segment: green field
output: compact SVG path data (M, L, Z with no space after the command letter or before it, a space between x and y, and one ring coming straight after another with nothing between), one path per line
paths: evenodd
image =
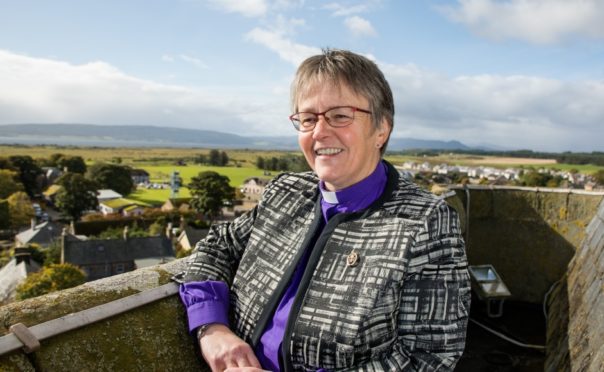
M271 178L272 176L264 176L263 171L253 167L219 167L194 165L186 166L173 166L165 165L161 166L151 165L144 165L138 167L147 171L150 175L150 179L152 183L169 183L172 172L178 171L183 181L183 186L189 183L192 177L197 176L200 172L207 171L214 171L229 178L231 186L238 187L243 184L244 180L251 177L258 177ZM171 190L167 189L139 189L134 193L128 195L128 198L154 204L160 204L170 197ZM191 196L187 187L180 187L178 197L186 197Z
M168 183L173 171L178 171L183 180L183 186L189 183L190 179L203 171L212 170L229 177L231 186L238 187L249 177L263 177L270 178L276 174L264 176L262 171L255 167L256 159L260 156L266 158L283 156L287 154L301 155L300 151L272 151L230 149L226 150L230 160L228 167L213 167L194 164L194 159L201 154L208 156L210 149L190 148L106 148L63 146L46 146L0 145L0 158L16 155L27 155L33 158L48 158L53 154L60 153L72 156L82 156L88 165L98 162L114 162L133 167L145 169L150 175L152 183ZM445 163L453 165L482 166L490 166L498 168L543 168L565 170L575 169L584 174L593 174L604 167L593 165L560 164L551 159L519 158L450 153L443 153L436 156L417 156L397 154L388 154L384 157L395 165L401 165L406 161L413 161L419 163L428 162L433 165ZM171 194L170 189L140 189L127 196L129 198L153 204L162 204ZM178 197L186 197L190 195L187 187L181 187ZM183 160L187 165L173 165Z

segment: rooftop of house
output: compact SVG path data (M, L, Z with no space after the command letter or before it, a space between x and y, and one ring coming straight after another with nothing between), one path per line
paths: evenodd
M131 169L130 172L131 176L149 176L149 174L146 170L142 169L135 168L137 169Z
M47 244L51 242L54 239L61 235L63 226L57 223L49 221L46 221L31 227L28 229L16 235L15 239L18 245L25 245L30 243Z
M23 260L13 257L6 265L0 269L0 304L10 300L14 297L16 287L30 274L39 271L41 267L36 261L30 258Z
M63 261L78 265L89 265L110 262L123 262L149 258L175 257L171 242L166 236L144 237L133 237L114 239L97 239L81 240L69 235L65 235L63 242Z
M51 185L42 193L46 196L49 197L50 197L54 195L61 190L62 186L55 184Z
M254 183L259 186L266 186L270 181L270 179L263 178L257 177L252 177L245 179L243 183L244 185L250 183Z
M190 197L183 197L179 198L170 198L166 200L166 203L170 202L173 206L177 207L183 204L188 203L190 202L192 198Z
M97 196L98 200L105 200L122 198L122 195L111 189L101 189L97 190Z
M186 226L180 234L177 240L181 240L184 236L186 236L190 244L194 245L195 244L202 239L206 237L209 230L210 229L198 229L188 226Z
M116 210L120 210L133 205L142 207L149 206L145 203L141 202L132 200L125 198L115 198L117 199L106 200L99 203L109 208Z

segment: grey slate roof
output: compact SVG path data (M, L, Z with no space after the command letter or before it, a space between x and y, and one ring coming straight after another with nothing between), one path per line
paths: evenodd
M62 225L49 221L47 221L42 223L38 224L33 228L28 229L16 235L15 239L18 244L23 246L31 243L36 243L42 245L47 245L51 243L51 241L57 238L61 235L63 227Z
M29 262L23 261L17 264L17 260L13 258L5 266L0 269L0 304L10 301L14 298L15 291L17 286L26 279L29 274L40 270L40 266L35 260L29 260Z
M206 237L209 231L209 229L198 229L188 226L184 228L184 229L181 233L178 240L180 240L183 238L182 234L185 234L191 246L195 246L195 244Z
M169 257L174 257L174 253L171 241L164 236L121 239L106 239L80 240L72 236L66 235L64 239L63 247L64 261L77 265L90 265L107 263L131 261L148 258Z

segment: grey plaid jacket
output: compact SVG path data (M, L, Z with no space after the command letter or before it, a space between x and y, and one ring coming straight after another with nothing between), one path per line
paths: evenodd
M464 348L470 297L469 277L458 215L447 204L398 176L398 172L389 164L388 182L383 195L366 210L333 216L321 232L317 232L322 215L319 201L318 180L313 173L281 174L268 184L261 201L256 208L232 222L212 227L207 238L199 243L184 276L184 281L219 280L229 284L231 292L230 316L232 329L245 341L255 346L288 285L297 263L306 250L312 251L293 305L282 346L284 370L313 371L319 368L336 371L448 371L453 369ZM355 265L347 265L347 259L352 252L359 257Z

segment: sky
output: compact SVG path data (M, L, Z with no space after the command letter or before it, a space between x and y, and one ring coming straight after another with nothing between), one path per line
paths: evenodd
M394 93L396 114L392 136L429 140L457 140L469 146L542 151L604 151L604 0L367 0L363 1L273 0L0 0L0 124L43 123L80 123L110 125L148 125L213 130L248 136L297 136L290 122L289 88L299 62L325 48L348 49L372 59L382 69Z

